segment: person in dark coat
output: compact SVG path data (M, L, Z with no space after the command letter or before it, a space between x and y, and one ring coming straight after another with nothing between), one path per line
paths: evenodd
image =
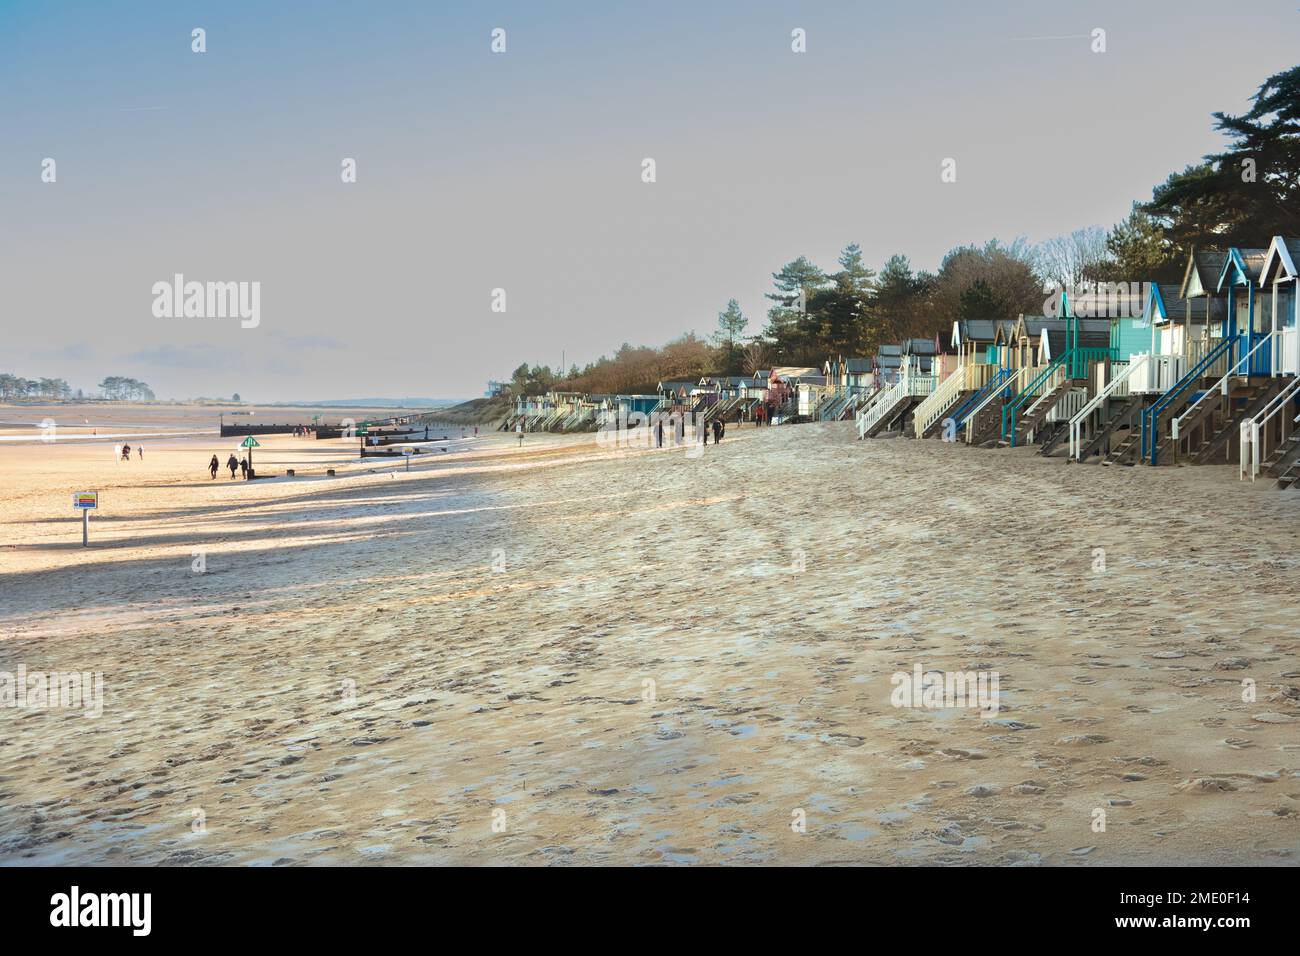
M208 469L211 474L211 478L214 480L218 471L220 466L218 457L214 454L209 462Z
M231 480L235 478L239 463L235 455L231 453L226 464L230 471Z
M715 419L712 423L712 427L714 443L716 446L720 440L721 432L723 426L721 420Z
M656 425L656 435L657 447L663 447L664 434L663 431L663 423L661 418Z
M248 468L248 462L246 457L240 459L239 464L243 477L247 480Z

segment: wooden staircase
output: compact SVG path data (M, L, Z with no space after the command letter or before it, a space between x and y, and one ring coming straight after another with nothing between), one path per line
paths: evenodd
M1016 424L1017 445L1027 441L1027 436L1041 426L1052 409L1063 395L1073 388L1087 385L1086 381L1080 382L1064 376L1061 381L1049 391L1035 400L1025 411ZM1068 420L1066 424L1068 430Z
M1176 442L1170 432L1159 436L1156 445L1157 461L1162 464L1173 463L1177 461L1178 445L1188 445L1187 460L1196 464L1206 464L1236 432L1240 422L1255 415L1277 392L1279 384L1271 379L1261 383L1252 383L1243 378L1239 384L1230 384L1227 399L1228 408L1224 409L1222 399L1204 399L1188 418L1178 417L1180 437ZM1184 409L1191 403L1192 395L1188 394L1179 404Z
M1106 424L1084 445L1080 453L1079 461L1087 461L1094 453L1106 458L1114 447L1118 447L1116 439L1123 431L1140 433L1137 416L1142 404L1139 400L1131 397L1111 400L1110 417Z
M1002 403L995 401L979 411L974 417L969 434L969 444L976 446L982 445L990 441L1000 438L1002 423Z
M1140 402L1135 401L1121 413L1114 417L1085 450L1085 454L1091 454L1094 447L1100 450L1104 441L1108 449L1101 460L1102 465L1135 465L1141 455L1141 431L1139 415L1145 406ZM1126 426L1126 431L1119 431Z
M1043 437L1039 452L1042 456L1051 456L1057 449L1062 441L1068 438L1070 431L1070 422L1067 418L1050 424L1050 429Z
M877 393L872 401L858 413L856 420L858 435L860 439L874 436L887 429L908 424L907 415L933 392L936 384L934 376L921 374L917 365L909 363L902 371L897 382Z
M865 429L863 437L873 437L885 431L891 431L906 424L906 416L922 398L918 396L908 395L902 395L891 401L887 400L879 412L877 420Z
M929 424L922 434L916 437L927 438L939 433L943 430L945 421L949 419L944 417L939 417ZM978 390L971 389L962 391L956 397L950 404L950 408L955 408L959 407L972 397Z
M1262 471L1276 479L1278 488L1288 488L1300 480L1300 430L1292 434L1269 455L1262 463Z
M1255 417L1279 392L1282 384L1280 379L1270 379L1265 383L1248 386L1229 396L1231 414L1204 416L1198 411L1194 417L1198 424L1203 424L1198 433L1199 443L1189 449L1190 459L1195 464L1208 464L1218 455L1222 455L1225 447L1231 438L1238 436L1241 422Z

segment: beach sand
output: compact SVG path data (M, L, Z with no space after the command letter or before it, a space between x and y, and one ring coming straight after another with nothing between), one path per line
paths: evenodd
M104 713L95 719L73 710L0 708L0 863L243 864L1277 864L1300 860L1300 648L1298 629L1300 494L1237 481L1235 467L1109 469L928 441L856 440L847 424L735 429L697 458L678 449L616 453L583 436L497 435L414 467L355 462L354 443L262 438L259 472L310 471L298 480L210 481L203 467L214 450L224 463L232 439L149 442L144 462L116 463L107 444L1 446L0 669L103 671ZM1000 712L892 707L892 674L922 669L998 671ZM85 550L71 492L101 492Z

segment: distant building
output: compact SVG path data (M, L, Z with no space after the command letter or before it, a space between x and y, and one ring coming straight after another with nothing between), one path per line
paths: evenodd
M498 397L507 393L510 383L501 381L489 380L485 397L490 398Z

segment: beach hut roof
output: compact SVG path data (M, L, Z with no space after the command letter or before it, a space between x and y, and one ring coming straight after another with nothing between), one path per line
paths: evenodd
M903 355L930 356L939 354L938 344L934 339L924 338L909 338L902 343Z
M1225 283L1232 282L1239 284L1253 284L1260 278L1269 249L1233 247L1229 249L1215 286L1217 292L1224 292Z
M1146 303L1144 296L1145 286L1140 282L1097 283L1078 296L1064 298L1065 317L1093 318L1106 317L1130 317L1140 315Z
M1077 345L1081 348L1108 348L1110 344L1110 329L1111 323L1109 319L1078 318L1072 319L1040 316L1022 317L1021 333L1037 343L1046 338L1048 346L1048 358L1059 357L1067 351L1072 325L1077 331Z
M684 388L687 390L696 387L696 379L677 379L675 380L665 380L658 383L658 388L661 393L668 392L677 392Z
M1261 270L1260 279L1261 286L1274 281L1275 275L1284 278L1295 278L1300 274L1297 270L1297 263L1300 263L1300 238L1274 236L1267 251L1264 265Z
M965 343L993 343L996 339L998 330L1003 327L1013 327L1017 320L1011 319L961 319L955 321L953 327L952 343L953 347L959 347Z
M1150 296L1144 310L1144 323L1148 324L1152 322L1161 324L1171 319L1182 319L1189 316L1191 321L1198 324L1206 322L1208 316L1211 321L1221 319L1226 312L1226 299L1216 296L1200 296L1192 298L1183 298L1180 294L1181 286L1172 284L1153 284L1151 286Z
M852 358L845 361L846 370L850 373L863 373L872 371L873 367L871 358Z
M1179 297L1185 299L1208 295L1216 286L1227 258L1227 252L1214 248L1197 249L1194 245L1190 251L1183 281L1179 291Z

